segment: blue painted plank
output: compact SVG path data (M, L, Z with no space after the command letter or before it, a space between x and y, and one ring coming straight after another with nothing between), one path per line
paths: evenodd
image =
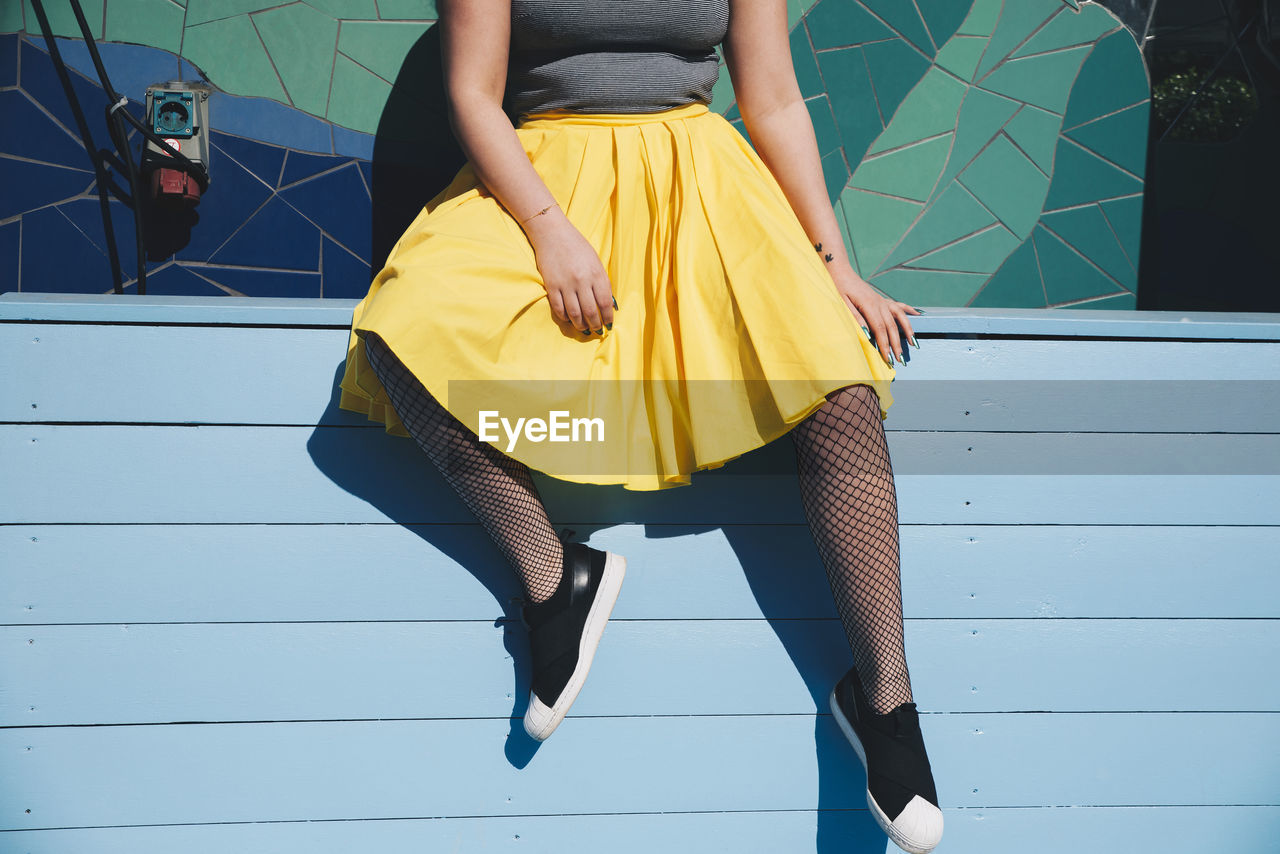
M922 334L953 333L968 335L1070 335L1077 336L1207 338L1280 341L1280 313L1144 311L1116 310L979 308L922 306L928 314L911 318L911 326ZM314 323L339 327L349 324L356 300L325 300L213 297L131 297L124 299L110 295L40 295L16 293L0 295L0 321L18 321L119 322L283 325Z
M468 521L469 513L413 442L393 442L374 431L323 427L199 427L0 425L0 454L9 477L7 490L0 496L0 518L9 523L206 523L447 522ZM1205 524L1272 525L1280 523L1280 477L1264 475L1078 475L1074 476L971 475L900 475L895 478L902 522L941 524ZM754 474L745 458L720 470L700 473L691 486L656 492L629 492L617 487L589 487L538 475L540 492L555 516L596 522L666 522L706 524L804 521L795 475Z
M1274 402L1280 395L1280 343L970 339L938 337L915 352L894 383L895 402L885 427L896 431L1276 432L1280 424ZM341 377L348 340L346 329L136 326L57 324L0 324L0 362L11 366L11 393L0 400L0 421L36 422L209 423L381 425L335 406L336 385ZM165 388L166 394L121 394L122 364L133 388Z
M0 755L20 758L9 766L3 828L91 827L145 824L593 813L748 811L863 808L865 775L830 715L585 718L568 722L531 756L524 744L502 745L512 726L504 719L38 728L0 730ZM1065 714L922 715L922 724L942 803L945 807L1278 805L1280 778L1273 760L1280 748L1276 714L1223 713Z
M513 573L478 523L451 525L100 525L0 526L0 548L7 570L0 574L0 624L417 620L497 620L521 592ZM1280 527L1038 526L930 525L901 525L900 542L904 610L907 618L1152 617L1280 617L1280 568L1272 556L1280 554ZM620 619L784 619L836 617L830 592L807 525L619 525L600 528L569 521L578 538L627 557L630 570L614 616ZM1205 584L1206 566L1212 566L1214 583Z
M470 854L504 851L607 851L611 854L652 854L653 850L686 851L692 846L735 852L793 852L892 851L864 809L741 813L687 813L408 819L79 829L23 832L19 837L24 854L64 854L69 851L103 854L221 854L232 851L242 854L348 854L352 851L376 851L380 854L421 854L425 851L464 851ZM1213 807L1140 807L1008 808L997 810L944 810L947 854L1013 854L1026 851L1028 838L1036 840L1036 854L1078 854L1083 850L1097 850L1101 839L1113 850L1158 851L1162 854L1200 854L1215 850L1265 851L1274 840L1275 827L1280 825L1280 806L1217 806Z
M5 691L0 697L0 726L162 723L173 721L347 720L520 717L524 714L529 663L525 633L519 623L436 622L171 625L33 626L0 628ZM916 703L929 712L1280 711L1280 683L1257 677L1258 662L1280 658L1280 621L1267 620L907 620L906 641ZM573 707L571 717L646 715L803 714L824 710L830 688L853 662L837 620L764 621L760 620L614 620L609 623L587 687Z

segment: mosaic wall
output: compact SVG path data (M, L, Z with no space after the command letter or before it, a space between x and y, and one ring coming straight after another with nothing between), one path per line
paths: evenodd
M1150 84L1133 34L1104 6L1064 0L788 0L793 58L819 139L828 189L858 271L889 294L923 305L1134 308ZM131 98L137 116L145 86L170 79L205 80L217 88L210 105L212 184L188 238L148 261L148 293L360 297L396 233L461 164L443 116L434 3L424 0L186 0L81 0L114 87ZM102 112L106 101L67 3L46 0L49 23L80 111L65 92L31 1L3 0L0 11L0 88L0 290L108 292L112 281L96 176L82 139L87 132L95 149L111 148ZM131 213L120 201L110 202L124 280L136 277ZM742 128L724 68L711 106ZM413 194L380 200L376 173L382 166ZM391 169L425 150L435 153L410 182ZM60 258L57 272L39 259Z

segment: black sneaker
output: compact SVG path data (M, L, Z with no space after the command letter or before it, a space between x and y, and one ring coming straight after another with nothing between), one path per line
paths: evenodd
M851 670L836 684L829 701L835 719L863 763L868 779L867 801L872 814L893 842L912 854L927 854L941 841L943 820L914 702L906 702L887 713L877 714L868 705L855 670Z
M616 601L625 572L626 562L622 556L592 548L582 543L570 542L564 539L564 568L560 586L548 601L524 605L522 618L529 629L533 676L528 708L524 718L525 731L535 740L544 741L557 728L582 688L602 634Z

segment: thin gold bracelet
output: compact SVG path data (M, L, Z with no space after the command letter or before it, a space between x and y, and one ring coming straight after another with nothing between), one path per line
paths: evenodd
M557 203L553 201L552 203L536 213L521 221L521 224L526 223L540 215L541 215L557 205Z

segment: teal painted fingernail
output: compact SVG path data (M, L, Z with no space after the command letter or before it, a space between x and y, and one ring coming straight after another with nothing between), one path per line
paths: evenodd
M911 344L917 348L917 349L921 348L917 341L913 338L911 340Z
M613 327L613 323L608 323L607 325L606 323L606 328L610 330L611 331Z
M619 307L615 296L613 299L612 297L614 309L618 309Z
M871 336L870 331L868 327L864 326L861 327L869 339Z

